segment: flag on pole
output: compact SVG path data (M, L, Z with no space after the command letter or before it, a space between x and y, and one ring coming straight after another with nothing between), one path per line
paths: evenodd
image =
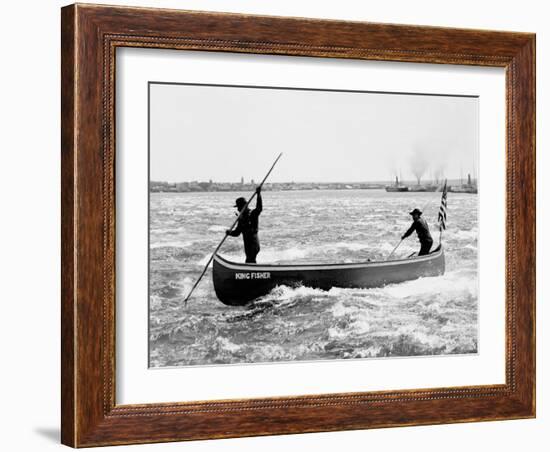
M441 202L438 217L438 221L440 229L440 231L442 231L446 229L447 212L447 180L445 180L445 182L441 199Z

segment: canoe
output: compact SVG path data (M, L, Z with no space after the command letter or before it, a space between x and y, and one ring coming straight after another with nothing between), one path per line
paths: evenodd
M441 245L428 255L388 261L371 261L362 263L277 265L273 264L249 264L232 262L216 254L213 261L213 280L215 292L218 298L223 304L233 306L242 306L255 299L265 295L278 286L284 285L292 287L303 286L325 290L329 290L334 287L345 288L374 288L424 277L442 275L445 270L445 259L443 247Z

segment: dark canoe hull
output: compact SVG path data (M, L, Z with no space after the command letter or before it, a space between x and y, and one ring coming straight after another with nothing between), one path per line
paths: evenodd
M334 287L347 288L373 288L429 276L437 276L445 273L445 258L443 249L440 248L429 255L407 259L379 262L370 262L354 264L275 265L253 264L242 264L229 261L218 255L214 256L213 267L213 279L215 291L218 298L224 304L234 306L242 306L255 299L265 295L277 286L284 285L293 287L301 285L324 290L329 290Z

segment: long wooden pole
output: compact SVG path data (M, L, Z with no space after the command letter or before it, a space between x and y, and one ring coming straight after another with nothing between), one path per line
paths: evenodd
M394 253L398 248L400 246L404 239L401 239L399 243L395 246L391 253L390 253L386 259L386 261L390 259Z
M184 300L184 304L186 304L197 286L206 272L208 268L214 257L221 247L227 238L227 234L226 233L210 257L203 270L199 277ZM233 230L243 213L254 198L258 192L255 191L249 199L245 205L240 211L239 214L230 227L229 230ZM269 176L282 155L281 152L258 187L261 188Z

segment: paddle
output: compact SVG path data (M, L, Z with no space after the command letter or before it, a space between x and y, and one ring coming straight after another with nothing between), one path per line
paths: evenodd
M202 272L197 280L184 300L185 306L197 286L206 272L208 268L214 257L225 241L228 235L226 233L221 241L215 249L205 266ZM229 229L229 230L233 230L243 213L254 198L258 192L255 191L241 210ZM282 155L281 152L258 187L261 188L269 176Z

